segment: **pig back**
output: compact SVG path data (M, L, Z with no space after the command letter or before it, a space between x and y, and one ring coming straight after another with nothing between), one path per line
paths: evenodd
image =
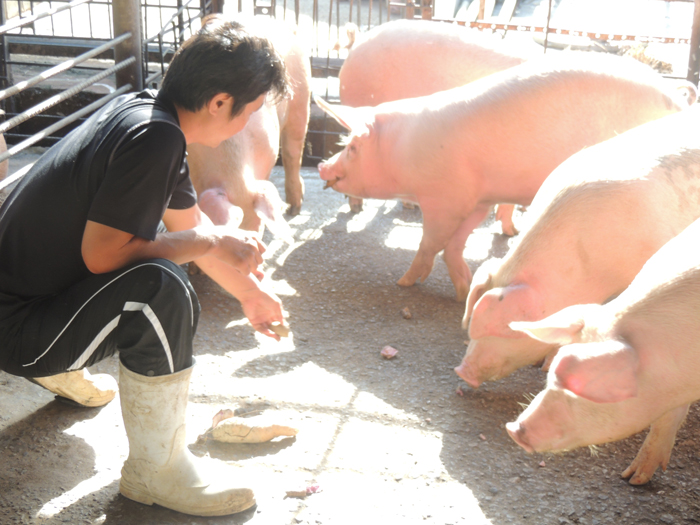
M662 246L700 216L700 137L691 131L700 124L700 108L693 108L640 126L574 155L559 166L542 185L525 217L524 232L506 256L494 279L495 287L510 282L524 271L537 273L540 283L550 297L549 313L574 303L602 302L625 289L650 257Z
M478 79L521 63L534 54L505 44L478 31L439 22L401 20L383 24L368 32L350 52L339 73L341 103L352 107L373 106L389 101L422 96L463 85Z
M435 126L428 126L421 121L414 136L406 139L416 143L423 138L427 141L446 141L455 146L456 157L449 162L460 165L468 164L472 173L482 174L484 198L494 202L510 202L528 205L546 178L556 167L573 154L642 124L679 111L684 107L673 98L677 90L665 84L662 78L649 67L629 58L572 52L533 60L464 86L423 98L426 116L422 120L436 122ZM439 129L449 130L449 138Z

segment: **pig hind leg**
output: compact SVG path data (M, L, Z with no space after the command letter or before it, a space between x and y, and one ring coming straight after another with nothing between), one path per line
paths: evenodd
M501 222L502 233L508 236L513 236L517 235L518 231L513 222L513 216L515 205L511 204L497 204L495 210L495 216L496 220Z
M650 430L644 442L637 455L631 464L622 474L622 478L630 478L629 483L635 485L648 483L659 466L666 470L675 441L677 432L685 418L690 405L685 405L671 410L652 423Z
M288 213L293 216L298 215L301 209L304 193L304 183L300 173L309 118L309 102L310 92L298 85L294 99L290 102L289 113L280 133L282 160L285 172L285 200L289 204Z
M419 202L424 216L423 234L419 248L409 269L397 283L402 286L411 286L419 280L423 283L432 271L435 255L448 245L451 241L456 232L460 230L460 236L465 240L474 227L473 223L477 224L480 220L473 214L463 221L453 211L444 208L444 204L438 201L432 207L429 203ZM450 270L451 278L457 279L460 284L460 289L468 288L471 274L466 266L460 252L458 257L462 259L461 266L454 264L456 257L452 252L456 249L452 247L446 257L455 271ZM469 280L464 284L465 273L464 268L469 275ZM482 220L486 213L486 209L479 213ZM470 223L472 225L468 232L464 233L464 228L468 228ZM462 252L465 245L462 243Z
M443 257L447 266L449 274L455 288L457 301L464 302L468 295L472 279L472 275L463 255L467 239L477 225L481 224L489 209L476 209L468 218L462 222L457 230L452 236L444 250Z

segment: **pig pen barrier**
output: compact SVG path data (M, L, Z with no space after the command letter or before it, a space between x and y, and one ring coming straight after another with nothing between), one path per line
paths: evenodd
M199 28L201 17L220 8L215 0L179 0L165 1L144 0L83 0L40 2L32 0L3 0L0 4L0 105L4 119L0 127L8 145L8 150L0 154L0 162L6 161L33 146L50 146L99 108L121 94L142 89L162 76L166 62L189 36ZM26 166L0 182L0 191L17 181L31 166Z
M609 42L626 43L666 43L688 45L691 50L686 78L697 85L699 69L700 0L654 0L658 2L694 4L692 29L682 36L644 35L582 31L553 26L553 0L539 0L544 16L524 16L518 9L525 0L407 0L403 2L386 0L292 0L196 0L53 0L44 2L33 0L1 0L0 6L0 107L4 112L0 128L10 146L0 157L2 162L35 145L50 146L97 109L122 93L150 87L157 88L169 61L182 43L201 26L201 17L214 12L240 12L295 22L309 50L315 93L332 102L339 102L337 77L347 52L344 41L346 23L356 24L357 30L367 30L397 18L424 19L457 24L505 36L509 31L543 35L543 52L547 51L550 36L586 37L600 47ZM313 105L304 160L305 166L314 165L340 150L339 137L345 130ZM21 177L25 169L0 182L0 191ZM440 2L454 2L454 13L450 4L446 7Z

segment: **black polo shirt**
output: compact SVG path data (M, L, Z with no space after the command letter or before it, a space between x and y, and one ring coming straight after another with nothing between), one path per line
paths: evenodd
M13 321L12 316L21 316L22 308L37 299L61 292L90 275L81 255L82 238L87 219L153 241L166 208L185 209L196 204L196 194L190 180L186 158L186 143L173 105L157 96L157 91L147 90L140 93L123 95L114 99L45 153L13 191L0 209L0 335Z

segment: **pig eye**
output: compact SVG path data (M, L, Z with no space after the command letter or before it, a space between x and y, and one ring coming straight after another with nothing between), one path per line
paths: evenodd
M348 145L348 152L351 153L355 153L357 152L357 148L356 145L351 143L351 144Z

